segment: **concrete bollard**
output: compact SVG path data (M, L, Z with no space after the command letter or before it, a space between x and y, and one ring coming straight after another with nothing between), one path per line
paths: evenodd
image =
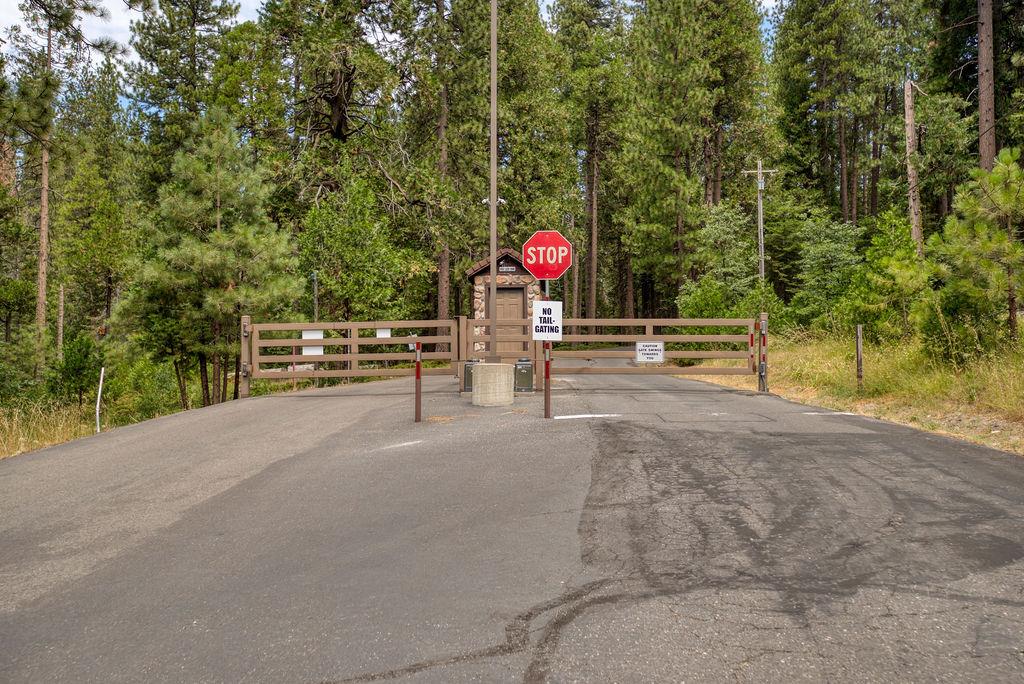
M514 400L514 368L513 364L493 363L479 363L474 366L473 373L472 405L477 406L505 406L512 405Z

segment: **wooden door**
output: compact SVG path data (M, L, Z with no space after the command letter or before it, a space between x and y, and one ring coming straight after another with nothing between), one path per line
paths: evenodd
M520 288L499 288L497 292L497 317L499 322L503 320L522 320L525 316L525 290ZM498 353L519 353L526 350L526 343L520 342L506 342L498 341ZM498 324L498 335L524 335L525 329L520 325L502 325Z

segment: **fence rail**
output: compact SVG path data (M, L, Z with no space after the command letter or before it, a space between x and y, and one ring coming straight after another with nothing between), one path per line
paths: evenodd
M532 360L536 386L543 384L543 344L531 340L532 319L498 320L497 350L491 353L490 319L467 319L298 323L252 323L249 316L243 316L241 330L242 396L248 396L250 379L398 377L415 375L416 350L396 351L388 346L423 344L422 360L449 363L441 367L422 368L423 375L454 375L464 379L466 362L496 357L507 363L524 358ZM703 319L563 319L563 340L550 352L553 359L597 360L602 359L634 359L633 349L611 349L607 346L659 340L675 348L665 348L665 361L747 360L743 366L626 365L618 367L552 365L551 374L729 375L758 374L759 361L766 368L766 316L757 319L725 318ZM323 339L301 339L302 331L323 331ZM394 336L376 337L380 329L404 332ZM320 347L323 354L302 354L302 348ZM686 332L682 329L710 329L714 330ZM390 362L410 365L397 367L389 366ZM679 349L686 345L699 345L695 348Z
M242 379L240 394L247 395L250 389L250 380L266 378L279 379L387 377L414 376L417 357L416 350L398 351L386 348L398 345L432 345L435 349L421 353L421 360L448 361L447 367L422 368L423 375L452 375L459 360L458 322L454 320L429 320L293 323L252 323L250 316L243 316L241 324L241 347ZM323 331L323 339L301 339L302 331ZM321 354L303 354L299 350L311 347L320 348ZM388 337L377 337L377 330L389 329ZM411 365L396 367L388 366L390 362ZM382 364L367 368L363 364ZM405 334L391 335L396 330Z

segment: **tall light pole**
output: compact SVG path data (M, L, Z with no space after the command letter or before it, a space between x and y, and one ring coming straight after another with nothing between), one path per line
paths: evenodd
M490 5L490 181L489 204L490 239L490 293L489 300L490 336L488 362L500 363L497 342L497 217L498 202L497 181L497 59L498 9L497 0L491 0Z
M764 236L763 193L765 186L764 174L770 174L777 173L777 170L767 169L762 169L762 160L758 159L756 170L744 170L742 174L749 174L756 173L757 185L758 236L759 268L759 274L762 284L765 279L765 259Z

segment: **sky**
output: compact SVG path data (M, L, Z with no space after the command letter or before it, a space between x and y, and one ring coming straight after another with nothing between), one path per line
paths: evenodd
M83 25L83 31L90 39L108 37L127 47L130 39L130 22L138 17L138 13L127 9L123 0L100 0L100 4L108 9L109 20L100 20L93 18L86 19ZM4 28L12 24L20 23L20 11L18 7L19 0L0 0L0 28ZM239 21L255 20L263 0L240 0ZM769 10L775 7L781 0L758 0L763 9ZM546 8L552 0L540 0L542 7Z
M127 47L130 39L130 22L138 19L139 13L127 9L123 0L99 0L99 4L106 8L110 16L107 20L88 18L83 22L83 31L88 38L108 37ZM0 28L20 23L21 14L18 6L20 0L0 0ZM239 21L256 20L259 8L262 4L262 0L240 0Z

